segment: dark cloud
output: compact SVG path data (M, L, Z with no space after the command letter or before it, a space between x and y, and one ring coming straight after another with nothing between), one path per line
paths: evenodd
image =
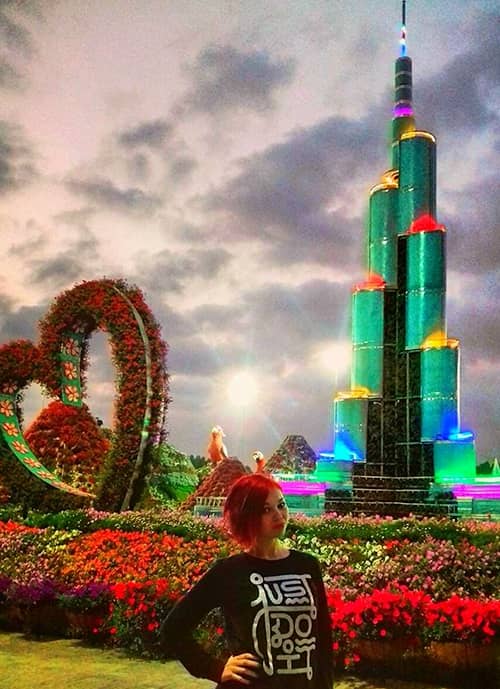
M12 309L14 302L13 298L9 295L5 294L0 294L0 314L4 314Z
M442 218L448 229L447 246L447 255L450 267L458 271L479 274L492 270L500 264L500 243L498 239L500 215L500 196L498 192L500 185L500 173L495 174L468 185L460 192L446 192L446 200L454 206L454 211L442 214Z
M244 308L247 312L247 334L249 347L258 360L281 363L284 358L302 362L310 346L328 340L341 339L347 335L347 324L346 313L349 308L349 292L345 285L322 280L313 280L297 287L270 285L249 293L242 298Z
M173 226L173 227L168 223L165 224L165 234L167 238L170 238L174 233L176 238L192 246L195 245L205 245L209 238L206 229L184 221Z
M293 362L302 370L310 348L319 343L347 337L348 320L345 315L348 308L348 292L343 285L317 280L297 287L269 285L253 292L241 295L235 302L227 305L204 304L183 314L183 322L187 327L183 336L179 336L173 328L165 335L170 342L169 369L184 375L205 376L213 375L227 368L265 361L265 369L280 376L287 362ZM238 339L232 336L238 332ZM210 342L215 335L214 343Z
M196 408L196 423L200 425L200 415L204 413L209 402L212 385L210 379L197 376L185 376L177 374L176 369L172 369L169 394L172 400L168 413L169 421L173 417L179 420L182 419L182 426L187 426L192 432L194 424L192 411ZM204 453L207 443L204 438L200 442L198 450L196 445L188 441L186 448L188 453L197 452ZM200 436L206 435L208 441L208 433L214 421L201 422Z
M34 16L40 19L39 3L34 1L2 0L0 4L0 43L2 47L2 52L0 56L0 88L10 89L16 89L22 86L24 81L24 76L19 64L19 59L29 59L34 54L34 47L32 37L30 32L23 23L24 18L28 15Z
M461 427L466 430L472 430L476 437L476 447L479 458L484 457L500 456L500 438L498 432L500 425L500 406L498 402L498 388L500 384L500 357L475 366L463 366L463 374L461 384L461 403L460 407Z
M242 302L235 304L228 305L212 304L204 304L194 309L189 312L189 318L197 328L202 329L209 327L224 332L229 329L240 328L247 310Z
M108 210L133 214L148 215L153 213L161 204L159 197L145 192L136 186L123 189L116 186L111 180L99 177L84 179L71 178L66 181L66 186L69 191L85 198L90 202L96 204L102 208Z
M19 73L14 69L12 65L0 59L0 88L3 88L11 90L17 88L21 83L21 79Z
M18 49L25 53L31 54L32 50L32 41L29 31L19 22L9 17L5 10L9 8L21 9L23 3L15 2L5 2L5 0L0 3L0 35L4 46L10 49Z
M188 338L176 338L173 346L170 351L168 367L172 374L182 374L188 376L211 376L221 371L225 362L222 361L217 350L197 335L195 330Z
M333 446L333 432L331 420L331 405L332 393L340 388L335 387L331 375L319 369L315 370L298 367L295 373L288 376L283 386L279 391L273 410L272 425L280 433L274 449L278 447L286 434L302 434L316 451L331 451ZM266 444L270 441L262 440Z
M34 162L34 154L32 149L26 140L23 131L19 126L0 119L0 194L8 192L22 187L30 183L37 175L37 173Z
M280 376L290 361L302 370L311 346L319 343L347 337L346 304L348 297L345 287L337 284L318 280L296 287L269 285L242 295L233 303L226 305L205 304L185 313L184 318L189 325L189 336L180 338L173 332L172 347L169 359L172 369L187 375L212 375L227 368L253 364L259 362L269 372ZM216 344L211 344L211 338L215 335Z
M29 268L29 282L39 285L45 285L56 288L60 288L85 277L88 273L88 266L94 264L98 258L97 247L97 242L94 236L86 232L75 242L69 245L65 250L58 253L49 258L32 260L28 262Z
M230 46L209 46L200 53L194 65L187 69L193 81L193 87L180 106L179 111L185 110L213 114L242 109L258 112L265 112L273 107L275 91L291 82L295 67L291 60L273 60L266 51L258 51L242 52Z
M169 171L171 179L178 182L190 176L193 171L197 168L198 164L194 158L187 156L180 156L170 161L170 169Z
M500 270L497 266L495 270L476 275L473 280L469 280L458 299L449 299L447 312L448 318L448 330L452 337L459 337L461 344L462 350L467 352L468 361L476 362L480 359L500 360L500 340L498 336L498 318L492 305L500 304Z
M38 323L42 316L46 313L48 307L47 303L42 305L28 306L23 306L17 309L3 310L0 319L0 343L4 344L8 341L20 339L31 339L34 343L37 339L37 331Z
M425 113L426 125L430 130L451 133L458 131L477 131L498 118L498 106L500 91L500 43L498 39L498 28L500 14L500 13L484 13L464 28L464 45L469 46L436 74L427 79L417 81L415 88L415 101L418 113Z
M188 337L193 334L193 323L181 313L167 304L163 296L156 291L145 291L146 301L162 328L162 337L170 344L179 339ZM146 290L146 286L142 280L141 286Z
M95 209L91 207L83 207L81 208L60 212L54 216L54 221L59 224L76 227L82 230L88 230L88 224L95 213Z
M179 293L183 291L186 284L189 280L198 279L211 280L217 278L224 267L228 265L232 257L230 253L223 249L215 248L213 249L193 249L182 255L180 253L164 250L154 255L145 265L142 259L140 265L141 278L147 289L164 293L172 292Z
M120 210L132 210L149 213L161 204L161 197L165 197L173 188L183 183L191 174L198 164L192 155L186 142L173 134L173 126L165 120L157 119L139 123L115 134L111 151L107 147L106 154L107 162L113 172L123 171L132 187L123 189L118 187L112 180L103 176L100 161L95 161L95 176L84 179L77 173L76 178L68 180L72 190L84 194L94 202ZM147 187L151 188L155 185L163 190L158 194L147 193Z
M269 245L270 259L290 262L313 261L329 263L340 258L343 265L351 263L363 233L359 219L352 219L352 201L365 192L374 166L380 163L376 141L379 136L370 126L369 121L354 121L333 117L312 127L292 133L288 140L240 162L242 172L221 188L212 192L199 201L202 208L222 216L224 223L217 222L218 230L233 240L257 239Z
M128 149L134 149L138 147L147 147L153 149L161 148L172 131L172 126L165 120L157 119L143 122L122 132L118 136L118 140L121 146Z
M42 231L34 237L30 239L27 238L18 244L12 245L8 250L9 255L19 258L29 258L40 253L47 245L47 239L44 237Z
M143 153L136 153L129 158L126 162L129 175L132 180L140 182L144 182L149 179L151 172L151 164L148 156Z

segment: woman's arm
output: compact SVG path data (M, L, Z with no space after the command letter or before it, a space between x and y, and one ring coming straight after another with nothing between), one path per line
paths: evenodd
M220 606L222 601L223 579L224 564L218 561L179 602L175 606L162 623L160 630L160 643L163 650L179 659L185 667L192 675L209 679L216 682L220 680L224 667L224 662L219 661L204 650L193 638L193 632L199 623L209 611Z
M319 565L316 559L317 574L316 575L317 588L318 626L319 637L318 644L318 664L319 674L317 683L314 689L332 689L333 685L333 644L331 623L325 589Z

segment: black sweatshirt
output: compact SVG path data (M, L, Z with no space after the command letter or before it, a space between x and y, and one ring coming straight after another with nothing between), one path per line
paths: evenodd
M174 653L192 675L219 682L224 664L206 653L192 638L192 632L210 610L221 607L225 621L225 633L230 654L253 653L261 662L259 677L251 682L252 689L333 689L333 672L331 629L324 587L317 560L311 555L292 550L287 557L279 560L267 560L244 553L219 560L177 604L164 621L161 630L161 638L164 649ZM245 685L231 681L216 685L222 689L242 689Z

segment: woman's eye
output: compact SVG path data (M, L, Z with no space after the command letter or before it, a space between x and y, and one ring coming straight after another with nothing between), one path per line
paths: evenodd
M278 504L279 509L286 509L287 507L287 506L285 502L281 502L280 504L279 502L279 506Z

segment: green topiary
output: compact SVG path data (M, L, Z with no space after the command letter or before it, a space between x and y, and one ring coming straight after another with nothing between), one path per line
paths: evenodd
M167 443L162 443L153 449L153 464L156 468L149 481L149 490L152 496L164 505L173 500L182 501L195 490L199 481L197 472L188 457Z

